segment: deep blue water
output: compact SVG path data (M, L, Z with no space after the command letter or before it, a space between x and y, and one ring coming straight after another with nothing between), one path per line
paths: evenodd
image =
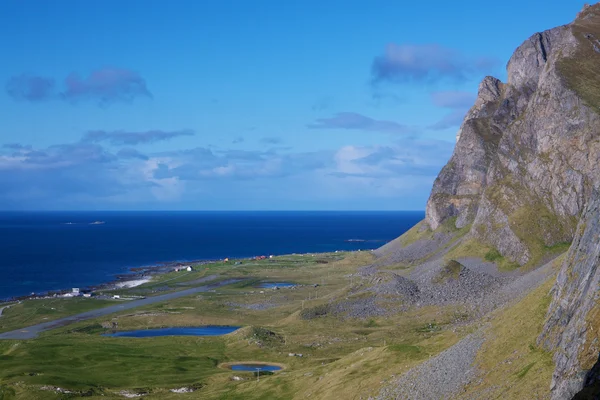
M141 338L167 336L218 336L228 334L240 328L241 327L227 326L205 326L203 327L180 327L156 329L152 329L128 331L119 332L105 335L103 336L118 337L128 337Z
M85 287L110 281L130 268L170 261L231 258L342 250L374 249L400 235L424 217L424 212L0 212L0 299L73 287ZM101 220L104 224L92 224Z
M276 371L281 370L281 367L273 365L259 364L235 364L231 366L231 369L235 371L251 371L256 372L259 368L261 372L264 371L268 371L272 372Z

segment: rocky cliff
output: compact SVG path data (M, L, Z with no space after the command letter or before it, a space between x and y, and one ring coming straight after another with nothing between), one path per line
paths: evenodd
M433 231L445 221L453 217L457 228L473 225L469 233L482 242L494 246L505 257L522 265L539 263L545 249L572 240L578 219L593 189L600 181L598 170L600 163L600 91L596 95L592 89L600 86L600 36L600 5L583 10L574 23L533 35L517 49L508 64L508 83L503 83L492 77L486 77L480 85L477 101L466 117L460 129L454 154L436 180L426 208L426 222Z
M552 389L554 399L568 399L583 389L584 385L594 384L597 373L592 371L599 358L600 348L600 195L594 194L586 208L579 223L576 236L560 271L554 288L555 294L548 313L548 319L538 342L555 353L556 368L553 376Z
M587 389L600 381L599 351L600 347L600 196L596 190L600 185L600 4L585 7L571 24L533 35L517 49L507 65L508 80L505 84L492 77L486 77L480 85L477 99L460 128L454 153L435 181L426 209L426 223L431 231L436 231L451 223L458 228L468 229L470 238L495 249L505 258L528 268L539 266L553 248L572 242L553 291L553 300L548 313L548 320L538 342L553 352L556 365L552 386L552 399L584 398Z

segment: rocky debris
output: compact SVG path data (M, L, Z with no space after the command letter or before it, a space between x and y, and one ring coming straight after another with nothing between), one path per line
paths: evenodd
M76 393L76 392L66 389L58 387L46 385L41 387L40 386L40 390L49 391L53 391L57 393L70 394Z
M452 398L456 394L476 376L475 357L484 340L482 332L477 332L466 337L456 344L438 355L422 363L401 376L396 380L381 390L375 400L388 400L392 399L405 400L435 400Z
M118 394L124 397L129 398L135 398L144 396L145 395L149 393L147 392L135 392L124 390L119 392L118 393Z
M275 346L281 344L285 342L285 338L281 335L275 332L262 327L252 327L246 336L249 344L255 344L259 347L270 347Z
M397 296L408 302L412 302L418 298L420 290L417 284L409 279L394 273L388 272L381 272L370 279L368 283L370 286L367 290L376 294Z
M382 253L385 252L385 257L375 262L374 265L390 265L398 263L402 263L409 264L417 262L440 251L445 245L449 243L453 236L451 233L436 232L431 239L419 240L404 247L398 247L390 249L381 248Z
M452 303L476 303L488 294L500 288L506 281L501 278L496 278L485 273L477 272L455 261L445 262L440 261L429 263L418 271L414 270L411 276L420 288L419 304L424 305L436 305ZM454 266L456 266L456 270L452 270Z
M258 311L266 310L278 307L286 303L290 300L290 297L286 295L273 295L269 294L265 296L260 296L261 298L265 298L265 300L258 302L253 303L231 302L224 302L223 304L233 309L244 309ZM265 295L265 291L260 291L256 293ZM255 294L252 291L251 294ZM272 290L275 292L275 289Z
M583 214L577 229L578 233L565 259L553 290L554 294L549 310L548 319L538 341L554 353L555 369L552 382L552 398L556 400L570 398L583 389L587 378L589 382L589 372L598 361L600 352L600 246L598 240L600 236L600 194L596 193Z
M364 297L361 298L351 299L334 303L330 306L332 315L333 314L343 318L350 318L363 319L388 315L396 313L400 310L400 305L397 301L381 299L376 296Z
M186 393L191 393L195 391L196 389L189 387L181 387L183 388L170 389L170 392L177 393L181 393L179 394Z
M245 303L229 302L223 303L228 306L235 309L239 308L257 311L266 310L277 307L281 305L272 300L268 300L268 301L256 303Z
M445 261L438 259L415 266L405 277L389 271L377 271L358 279L362 279L348 292L352 295L345 300L320 306L324 308L320 315L335 315L343 317L366 319L373 317L384 316L403 311L412 306L445 305L452 304L462 306L470 318L476 318L486 314L519 298L543 282L555 271L551 260L541 267L526 272L518 269L510 272L500 272L495 264L471 257L458 260Z

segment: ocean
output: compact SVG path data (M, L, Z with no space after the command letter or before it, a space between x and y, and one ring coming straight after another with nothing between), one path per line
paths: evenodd
M92 286L114 280L117 275L129 272L131 268L158 264L162 262L251 257L258 255L281 255L285 254L375 249L403 233L424 217L424 212L405 211L401 212L0 212L0 299L71 288Z

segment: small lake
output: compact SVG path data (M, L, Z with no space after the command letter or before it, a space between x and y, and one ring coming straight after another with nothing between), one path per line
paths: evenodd
M243 363L241 364L235 364L230 366L230 369L234 371L250 371L255 372L260 369L261 372L264 371L274 372L282 369L280 366L264 364L259 364Z
M297 284L290 282L265 282L260 284L256 287L265 289L284 288L288 288L298 286Z
M179 327L155 329L149 329L118 332L104 335L102 336L117 337L132 337L141 338L167 336L218 336L231 333L241 328L237 326L204 326L202 327Z

